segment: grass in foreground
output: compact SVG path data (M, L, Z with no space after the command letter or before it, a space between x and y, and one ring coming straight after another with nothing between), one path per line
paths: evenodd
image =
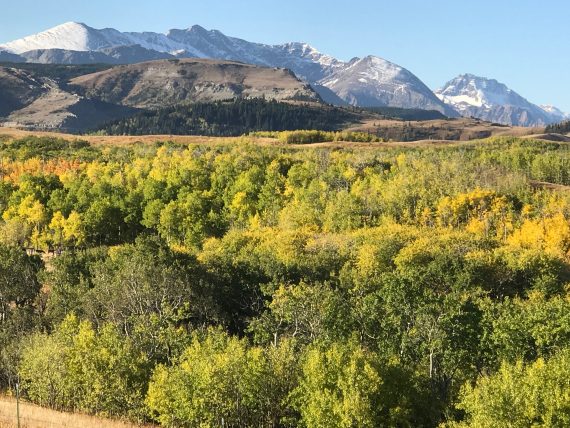
M135 425L123 422L80 414L65 413L47 409L28 403L20 401L20 414L21 428L103 428L131 428L144 426L149 427L153 427L150 425ZM16 400L8 397L0 397L0 428L17 428L16 405Z

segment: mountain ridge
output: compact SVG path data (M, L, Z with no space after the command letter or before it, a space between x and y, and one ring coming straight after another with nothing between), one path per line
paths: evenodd
M434 109L451 116L458 116L455 112L437 99L432 92L420 79L404 68L383 59L369 56L358 60L366 63L371 58L375 58L400 70L405 70L408 80L401 80L396 83L379 77L370 79L365 88L357 88L353 91L335 91L336 86L333 81L340 78L351 80L353 76L342 72L353 65L353 61L345 62L320 52L308 43L292 42L276 45L249 42L242 39L227 36L217 30L207 30L197 24L184 30L172 29L165 33L140 32L123 32L107 28L98 30L81 23L70 22L31 36L0 45L0 50L23 56L26 61L30 58L46 62L62 60L62 55L66 62L72 64L76 60L90 61L105 60L105 57L87 58L84 52L95 52L106 54L105 50L131 46L163 53L179 58L205 58L237 61L257 65L290 69L299 77L314 85L328 88L348 104L355 106L382 106L427 109ZM127 62L124 53L118 52L114 57L106 60L113 63L136 62L148 60L148 55L132 55ZM375 74L375 69L373 64L370 69L359 71L370 75ZM53 51L44 53L54 49L69 51L64 55L59 51L59 60ZM387 95L397 87L399 92L393 96ZM43 55L26 53L31 51L43 51Z
M447 83L442 89L433 91L409 70L375 55L344 61L320 52L308 43L294 42L273 45L254 42L226 35L218 30L208 30L198 24L184 29L171 29L164 33L148 32L122 32L112 28L95 29L83 23L68 22L42 32L0 45L0 61L41 63L46 64L129 64L164 59L203 58L236 61L259 66L291 69L300 79L309 83L326 102L336 105L350 105L358 107L388 107L431 110L436 110L450 117L467 116L509 125L540 126L562 121L570 117L554 106L537 106L496 80L477 77L471 74L464 74ZM479 81L481 88L461 89L456 93L448 86L459 78Z
M511 125L534 126L544 126L557 121L558 117L553 112L560 112L553 106L550 112L544 108L532 103L504 84L496 80L467 73L460 75L449 81L441 88L435 91L439 99L459 112L462 116L473 117L487 121Z
M298 79L290 70L262 67L235 62L203 59L169 59L111 67L100 71L95 67L84 67L96 70L85 74L64 73L61 78L41 70L47 66L41 65L37 71L0 66L0 126L20 127L34 129L61 129L76 132L93 129L106 122L125 118L142 110L164 108L172 105L219 101L230 99L243 99L256 98L294 103L300 102L308 104L322 105L320 97L309 85Z

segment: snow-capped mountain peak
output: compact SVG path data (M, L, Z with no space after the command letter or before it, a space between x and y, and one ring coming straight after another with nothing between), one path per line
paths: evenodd
M489 79L469 74L465 74L459 76L446 84L445 88L436 91L437 96L448 104L454 105L456 109L475 107L480 108L491 108L496 105L504 105L508 104L517 105L525 102L525 100L505 85L494 79Z
M548 113L554 117L559 118L561 121L566 119L570 119L570 114L562 111L558 108L554 106L550 105L540 105L541 108Z
M530 102L504 84L495 80L469 74L463 74L450 81L442 88L435 91L438 98L458 111L461 115L469 117L476 117L484 120L511 125L534 126L542 126L557 121L552 113Z
M160 59L187 58L192 57L238 61L255 65L290 69L300 78L311 84L332 102L365 107L385 106L437 110L449 116L465 115L508 124L539 125L556 121L567 116L553 107L537 107L498 81L469 74L458 76L435 94L416 76L407 69L377 56L354 58L347 62L322 53L308 43L293 42L276 45L250 42L242 39L227 36L217 30L209 30L197 25L184 29L173 29L165 33L147 32L121 32L111 28L95 29L83 23L69 22L40 33L0 45L0 53L3 60L14 61L75 64L90 62L108 62L112 64L132 63Z
M430 89L413 74L402 67L384 59L374 56L369 56L362 58L354 58L342 68L321 80L319 84L331 90L348 103L356 106L367 107L382 105L406 108L410 107L429 110L437 110L450 116L457 116L456 112L442 103L433 93Z
M28 51L42 49L47 49L55 47L62 49L81 51L93 50L98 47L89 43L90 35L92 29L83 23L73 22L68 22L42 32L0 46L1 49L18 54Z
M369 80L381 82L386 82L397 78L401 74L412 75L401 67L382 58L375 56L368 56L361 59L356 59L348 68L357 70L362 79L361 82L366 83L362 80Z

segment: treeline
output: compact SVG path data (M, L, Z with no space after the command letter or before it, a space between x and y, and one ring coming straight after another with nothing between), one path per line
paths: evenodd
M568 180L562 172L570 156L565 145L505 138L440 148L299 148L241 143L185 146L168 143L114 147L93 147L56 140L6 140L1 145L0 224L0 386L10 391L18 379L26 398L48 407L159 423L164 426L291 427L437 427L524 426L561 427L569 425L570 333L570 194L539 189L529 179L555 182ZM49 158L40 158L32 147L54 144ZM52 249L54 256L37 256Z
M364 110L379 114L388 118L407 121L427 121L432 120L449 119L445 115L438 111L434 110L410 109L391 107L367 107L362 109Z
M568 120L555 124L551 124L547 126L545 132L549 133L553 133L564 134L570 133L570 120Z
M256 137L274 138L285 144L309 144L325 142L359 142L368 143L385 141L372 133L347 131L338 132L331 132L316 130L297 130L295 131L267 132L253 132L248 135Z
M110 135L136 135L159 134L223 136L237 136L258 131L278 131L302 129L320 129L330 131L339 130L348 123L358 120L358 114L341 108L286 103L261 99L237 99L232 101L224 101L181 105L155 110L142 112L132 117L120 120L103 126L100 131Z

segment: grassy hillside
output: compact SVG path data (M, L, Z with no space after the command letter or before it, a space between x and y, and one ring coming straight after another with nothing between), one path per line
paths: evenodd
M378 114L388 119L398 119L408 121L425 121L442 119L446 119L445 115L438 111L432 110L408 109L389 107L371 107L363 109Z
M0 62L0 67L14 68L31 72L37 76L48 77L60 82L65 83L76 77L109 69L114 66L107 64L68 65L52 64L22 63L14 63Z

